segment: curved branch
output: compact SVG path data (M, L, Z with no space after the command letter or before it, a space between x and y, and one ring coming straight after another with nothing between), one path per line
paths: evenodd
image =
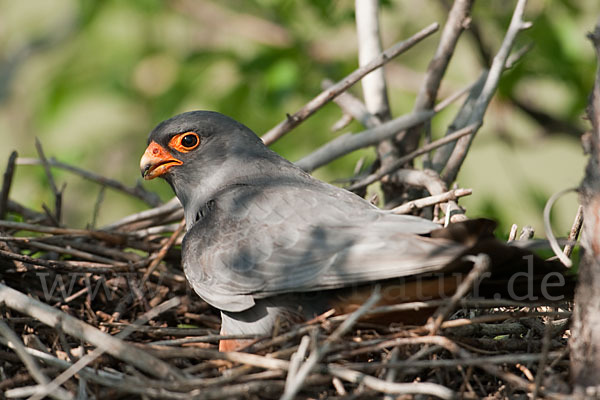
M262 139L267 146L271 144L294 128L324 105L343 92L352 86L367 74L385 64L395 57L411 48L416 44L436 31L439 27L438 23L433 23L406 40L398 43L382 53L368 64L356 70L328 89L322 92L310 101L298 111L287 118L263 135Z
M296 162L298 166L306 171L311 171L341 156L361 148L376 144L395 135L396 133L415 125L422 123L430 119L436 113L432 111L425 111L405 115L380 125L357 134L348 134L342 135L331 141L307 156Z
M448 183L453 182L456 178L476 133L483 122L483 118L489 104L497 88L502 73L517 35L520 31L529 28L531 24L523 21L523 15L527 0L519 0L516 6L509 26L500 49L494 58L480 95L474 105L472 113L468 123L478 125L471 135L460 140L451 155L447 163L444 171L441 177Z

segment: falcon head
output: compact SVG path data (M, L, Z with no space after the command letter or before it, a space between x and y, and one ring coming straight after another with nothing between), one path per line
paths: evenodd
M247 127L228 117L216 112L206 111L194 111L181 114L160 123L149 135L147 148L140 162L142 177L147 180L161 177L168 181L184 206L196 207L204 201L210 200L210 196L227 185L244 183L245 177L264 175L265 166L273 163L280 164L283 159L265 147L261 139Z
M149 180L158 177L162 177L169 181L177 175L189 173L197 174L203 165L212 165L216 162L220 164L227 157L241 156L245 153L251 153L252 147L262 147L262 142L253 132L243 125L232 119L216 112L206 111L193 111L180 114L160 123L150 134L148 140L148 146L141 160L140 166L143 178Z

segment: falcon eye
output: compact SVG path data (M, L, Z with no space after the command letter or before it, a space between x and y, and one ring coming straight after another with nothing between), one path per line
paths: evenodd
M169 147L181 153L185 153L190 151L196 148L200 144L200 139L197 133L193 132L186 132L173 136L169 142Z
M185 148L190 148L194 147L197 143L198 141L197 136L190 134L188 134L183 137L181 141L182 146L187 147Z

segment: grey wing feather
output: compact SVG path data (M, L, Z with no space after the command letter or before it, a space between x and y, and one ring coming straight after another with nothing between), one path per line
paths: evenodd
M435 271L439 270L458 256L465 248L453 242L419 236L438 228L433 222L417 217L394 215L378 209L360 198L325 185L316 187L313 191L290 185L284 186L255 188L243 187L226 192L216 202L216 209L208 218L195 224L184 240L183 262L186 275L196 291L205 301L222 310L236 312L251 308L257 299L285 293L333 289L353 284Z

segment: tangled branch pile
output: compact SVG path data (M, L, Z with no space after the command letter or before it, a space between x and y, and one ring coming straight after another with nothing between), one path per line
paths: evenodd
M367 399L380 394L427 394L441 398L477 398L494 393L501 398L537 391L539 395L557 399L556 392L568 390L567 332L570 313L568 305L539 307L507 301L457 301L458 311L431 336L429 326L375 325L356 321L357 316L376 311L366 307L349 316L324 315L299 326L284 326L270 338L243 337L256 339L250 353L217 351L219 316L190 290L179 264L182 224L171 224L182 217L178 204L173 202L121 220L108 229L90 230L59 228L48 224L48 217L36 223L0 221L2 234L0 300L3 304L0 326L2 389L7 397L42 397L42 387L54 378L63 389L49 386L52 398L92 395L98 398L126 397L132 394L154 398L186 398L277 397L294 383L303 397L329 397L353 394ZM442 306L449 300L402 304L405 309ZM306 378L298 383L294 378L309 360L314 364Z

